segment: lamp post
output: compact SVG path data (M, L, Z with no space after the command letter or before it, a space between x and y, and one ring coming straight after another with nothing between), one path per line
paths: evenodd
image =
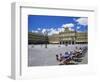
M77 26L75 29L75 43L76 45L77 33Z
M48 32L47 29L44 33L45 39L45 48L47 48L48 40Z
M75 29L75 45L76 43L76 27Z

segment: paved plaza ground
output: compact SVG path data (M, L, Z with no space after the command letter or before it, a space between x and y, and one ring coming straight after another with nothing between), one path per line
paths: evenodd
M28 48L28 66L47 66L54 65L58 65L59 62L56 60L56 54L58 54L62 53L63 54L67 51L74 51L76 46L79 47L84 47L88 45L86 44L79 45L81 44L71 45L66 46L64 45L60 45L60 46L59 48L59 44L52 44L54 45L49 44L49 46L48 44L46 49L45 46L46 45L29 45ZM88 57L87 52L86 55L81 59L83 59L82 62L78 63L81 64L87 64L87 59L88 61L87 57L88 59L87 55Z

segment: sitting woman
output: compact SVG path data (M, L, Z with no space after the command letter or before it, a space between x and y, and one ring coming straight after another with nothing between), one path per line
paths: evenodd
M58 62L59 60L59 65L64 65L69 64L72 59L72 53L70 52L65 52L65 54L63 56L60 52L60 55L56 55L56 58Z
M77 47L76 47L74 51L74 54L76 57L80 55L81 50Z
M62 56L66 59L69 58L70 53L69 52L64 52L66 53Z
M80 54L82 54L82 50L81 46L79 50Z
M60 52L60 55L57 54L56 57L57 61L59 61L59 65L64 65L64 58Z
M63 57L61 53L60 54L59 56L57 53L56 57L57 61L62 61L63 59Z
M70 51L70 59L73 59L74 55L74 52L72 51Z

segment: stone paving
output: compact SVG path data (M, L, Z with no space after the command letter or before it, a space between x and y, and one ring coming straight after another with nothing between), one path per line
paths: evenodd
M56 60L56 54L58 54L62 53L63 54L67 51L71 51L75 50L75 48L76 46L79 47L83 47L88 45L85 44L81 45L75 44L77 45L71 45L65 46L66 45L52 44L54 45L49 44L49 46L48 44L46 49L45 46L46 45L29 45L28 48L28 66L45 66L58 65L59 62ZM78 64L87 64L87 59L88 61L87 56L88 56L86 52L86 54L84 58L83 56L83 61Z

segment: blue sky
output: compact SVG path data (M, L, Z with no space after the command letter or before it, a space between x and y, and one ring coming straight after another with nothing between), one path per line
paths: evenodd
M83 32L87 31L88 25L88 18L86 17L76 17L72 16L74 17L68 16L54 16L40 15L29 15L28 18L28 31L31 32L39 32L44 33L45 31L49 31L47 32L51 35L54 33L58 33L62 31L64 31L64 27L68 27L70 29L68 30L73 30L77 29L77 31L79 31Z

